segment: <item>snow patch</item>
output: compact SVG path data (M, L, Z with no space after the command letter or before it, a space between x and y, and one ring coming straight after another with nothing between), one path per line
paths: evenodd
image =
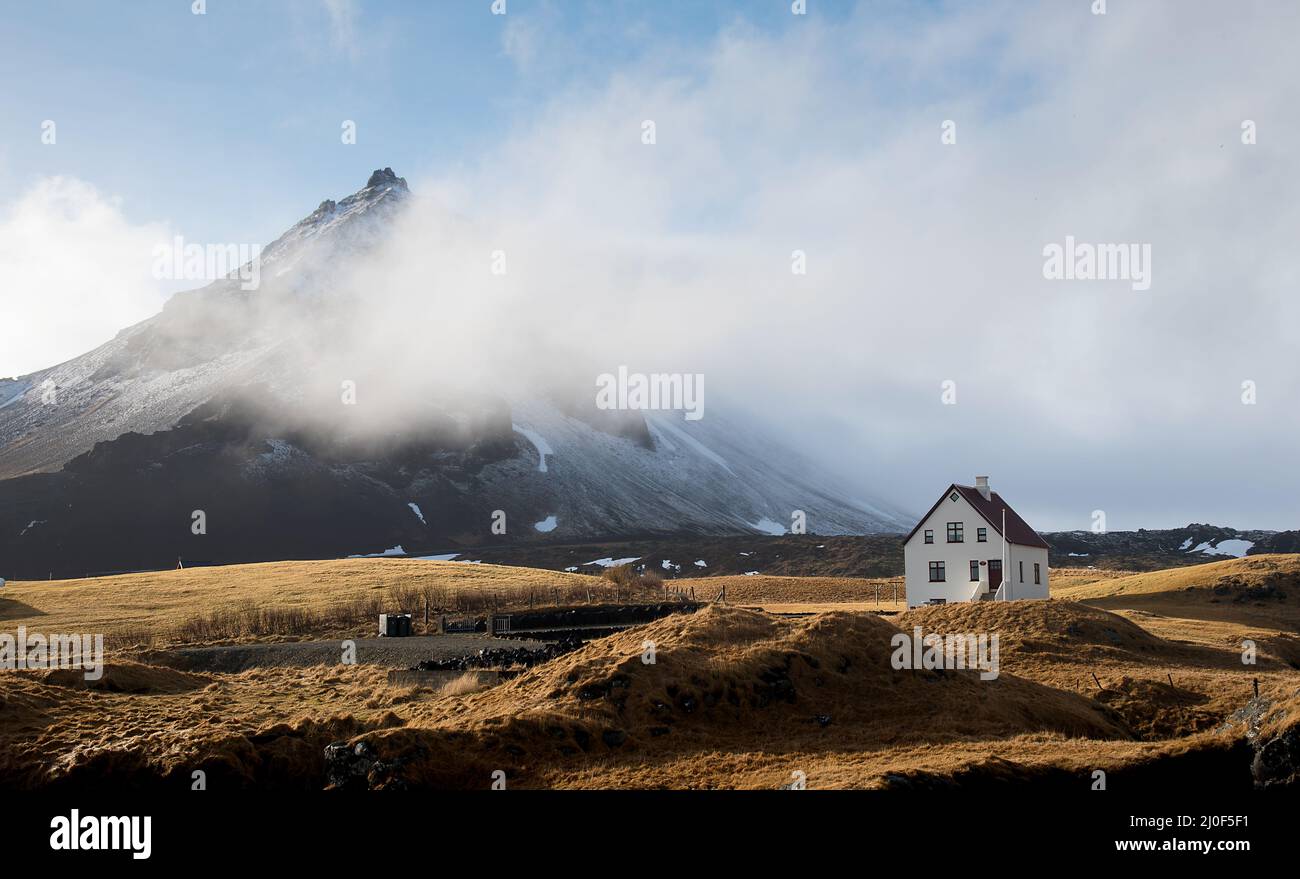
M725 469L730 475L736 475L724 458L711 450L702 443L690 435L683 429L666 420L656 422L658 426L667 430L701 456Z
M1193 543L1193 539L1189 537L1180 545L1179 549L1183 551L1190 549Z
M422 524L427 525L425 518L422 513L421 509L415 502L408 502L407 506L411 509L414 514L418 517Z
M756 570L754 571L749 571L744 573L745 576L753 576L758 575L761 573L760 572Z
M707 568L707 563L703 560L696 560L694 563L695 566L701 568Z
M532 443L539 455L538 471L545 474L548 470L545 456L554 454L553 450L541 435L532 430L512 423L513 430L523 435ZM538 530L551 530L538 528Z
M458 558L460 554L458 553L451 553L447 554L443 554L417 557L419 560L442 561L452 561Z
M784 525L764 517L755 523L751 523L750 527L771 535L780 536L786 534L786 529Z
M583 564L588 565L598 565L605 568L617 567L637 561L641 557L634 557L619 559L607 558L597 559Z
M557 527L558 521L556 515L550 515L543 520L534 524L534 527L537 531L546 533L552 531Z
M1210 555L1217 555L1240 558L1245 556L1248 550L1253 546L1255 542L1238 539L1220 540L1217 546L1212 546L1207 542L1202 543L1194 548L1191 552L1199 552Z
M373 558L399 556L405 556L406 552L400 544L396 546L379 553L361 554L350 555L349 558Z

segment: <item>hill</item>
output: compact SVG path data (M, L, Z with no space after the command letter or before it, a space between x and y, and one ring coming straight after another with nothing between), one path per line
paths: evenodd
M511 787L778 787L802 776L810 787L921 787L1026 781L1085 787L1096 767L1118 780L1198 778L1197 783L1248 791L1255 728L1281 742L1296 725L1300 677L1279 641L1289 636L1285 617L1264 624L1185 620L1127 608L1101 609L1091 601L1157 601L1222 576L1267 578L1296 570L1297 557L1271 557L1073 586L1088 599L927 607L890 617L848 611L784 617L718 604L601 638L479 692L387 684L380 665L267 666L234 673L167 666L167 652L131 646L147 639L175 644L212 634L186 622L224 608L245 608L265 616L296 610L312 623L296 634L270 631L256 637L342 637L373 631L373 619L329 615L329 608L398 594L460 595L467 605L489 595L506 604L546 590L620 589L613 583L579 575L456 563L382 559L252 565L78 581L10 584L1 606L7 628L23 622L49 632L98 626L122 632L101 682L84 682L65 672L13 672L0 677L0 781L19 786L110 784L155 788L186 784L192 770L202 768L213 785L290 788L333 786L485 788L499 768ZM996 633L1001 643L999 676L983 681L976 672L893 668L894 638L919 626L926 634ZM869 581L739 577L727 580L729 597L744 587L756 601L862 594ZM1249 630L1262 638L1256 664L1243 666L1238 636ZM1294 769L1278 746L1264 777L1286 779ZM1208 626L1195 640L1168 636L1170 626Z

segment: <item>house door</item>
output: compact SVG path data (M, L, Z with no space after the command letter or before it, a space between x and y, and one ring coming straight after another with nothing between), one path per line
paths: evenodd
M990 591L996 591L1001 584L1003 579L1002 564L1002 559L988 560L989 572L989 585Z

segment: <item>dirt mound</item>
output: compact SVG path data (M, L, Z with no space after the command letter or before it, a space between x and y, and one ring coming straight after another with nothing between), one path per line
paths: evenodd
M1166 739L1182 737L1213 728L1221 722L1222 714L1206 695L1175 686L1166 682L1123 675L1118 679L1107 679L1104 689L1094 697L1097 701L1110 707L1123 717L1130 727L1141 732L1144 739Z
M80 669L64 669L48 671L41 676L45 683L63 687L98 690L107 692L141 694L179 694L203 688L212 682L212 678L161 667L126 661L104 665L101 677L88 681L85 671Z
M1115 712L1093 701L1009 675L982 681L976 671L898 670L891 664L898 629L874 615L834 613L793 621L732 607L712 606L693 615L672 617L596 642L486 692L464 697L452 723L432 717L348 743L353 749L362 742L386 770L378 786L489 786L488 767L504 770L515 785L541 765L686 750L761 749L770 754L829 747L872 749L888 744L997 739L1037 730L1100 739L1127 739L1131 735Z
M0 675L0 786L15 789L42 787L93 789L103 787L189 789L194 770L204 770L211 789L256 788L320 789L325 770L323 749L332 741L404 722L399 715L412 701L430 697L426 689L384 687L384 670L373 666L324 666L258 669L234 675L200 676L170 669L114 663L106 668L107 688L90 689L81 675L68 680L64 672L18 672Z
M1067 654L1073 659L1097 655L1104 656L1124 652L1149 656L1169 649L1172 645L1121 616L1071 601L1047 601L977 602L918 608L899 615L896 624L905 631L919 625L926 633L998 633L1003 651L1039 654Z

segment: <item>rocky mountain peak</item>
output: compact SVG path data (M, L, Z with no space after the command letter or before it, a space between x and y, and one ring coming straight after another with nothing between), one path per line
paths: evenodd
M395 187L404 191L409 191L406 180L396 175L390 167L387 167L382 169L378 169L373 172L367 182L366 187L368 189L383 186Z

